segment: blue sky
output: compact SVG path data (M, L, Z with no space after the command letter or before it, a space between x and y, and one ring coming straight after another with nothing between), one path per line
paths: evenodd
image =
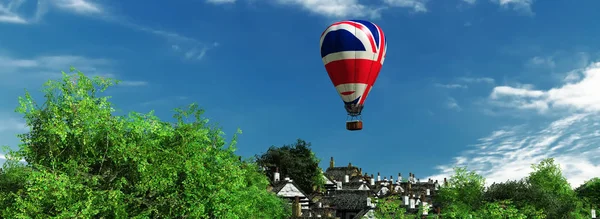
M173 108L196 102L206 110L206 116L221 125L229 137L239 128L244 132L239 138L238 153L245 157L264 152L269 146L293 143L298 137L310 141L324 168L328 166L329 157L334 156L338 166L351 162L369 173L382 172L382 177L413 172L419 178L433 177L440 180L449 174L453 165L465 165L488 178L488 182L522 178L528 174L530 165L548 157L555 157L574 186L600 173L599 127L600 123L600 64L596 64L600 57L599 31L595 26L600 2L591 0L569 1L497 0L334 0L322 1L300 0L225 0L143 1L38 0L0 0L0 143L16 148L19 140L14 136L27 130L20 116L13 111L25 87L37 94L45 80L58 77L72 65L87 74L114 77L125 82L109 92L120 112L154 110L162 119L170 119ZM368 19L380 25L386 34L389 49L382 71L363 111L365 129L359 132L345 131L345 109L326 73L319 55L319 35L332 22L347 19Z

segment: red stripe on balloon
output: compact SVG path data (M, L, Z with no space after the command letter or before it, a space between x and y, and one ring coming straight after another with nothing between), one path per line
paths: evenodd
M339 60L328 63L325 67L332 82L336 86L341 84L352 83L362 83L370 85L370 81L374 81L373 78L377 77L379 69L381 68L380 62L370 60L362 59L345 59L343 60Z

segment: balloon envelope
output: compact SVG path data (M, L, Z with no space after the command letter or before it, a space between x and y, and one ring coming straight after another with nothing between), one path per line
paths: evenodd
M361 20L350 20L335 23L329 26L321 35L320 42L321 57L330 78L339 94L344 102L349 115L354 116L360 115L365 101L375 82L383 64L387 49L387 42L384 34L381 28L372 22Z

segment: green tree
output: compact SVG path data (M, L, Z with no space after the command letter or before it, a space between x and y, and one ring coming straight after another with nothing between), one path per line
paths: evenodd
M588 215L587 211L583 206L583 202L576 197L576 193L571 187L567 180L562 174L560 167L560 165L555 163L553 158L548 158L541 161L540 163L531 165L533 170L525 181L533 187L533 191L536 191L535 195L530 201L536 208L544 211L548 218L582 218Z
M45 103L39 106L27 92L21 99L17 111L23 114L31 131L20 136L22 143L17 151L10 151L3 171L0 175L1 200L0 215L4 218L245 218L286 218L290 213L285 202L266 190L268 182L255 163L241 160L234 153L235 138L226 148L222 132L209 124L207 120L201 117L202 111L194 103L186 108L176 110L174 123L162 121L151 113L145 114L132 112L126 116L113 116L114 109L108 98L99 94L119 81L97 77L91 79L79 72L72 75L63 74L62 81L50 81L45 84ZM21 158L26 160L28 164L18 164Z
M448 181L448 185L442 186L438 192L435 201L442 205L444 215L450 216L450 218L460 218L468 216L472 212L478 209L483 204L483 194L485 187L485 179L480 175L473 171L469 171L464 167L456 167L454 170L455 172Z
M399 196L392 195L382 199L379 199L377 202L375 213L376 218L385 219L402 219L406 218L405 216L406 210L405 208L401 206L401 201Z
M498 219L503 219L507 218L514 219L524 219L528 218L537 219L542 219L546 216L540 213L539 213L530 217L523 213L517 208L513 205L511 201L506 200L502 201L489 203L486 203L479 209L472 213L472 218Z
M299 138L294 144L288 145L284 145L280 147L271 146L263 155L256 155L256 162L261 166L267 168L266 174L271 180L277 167L282 177L289 177L294 180L303 191L309 193L315 189L322 188L324 182L321 169L319 166L320 161L310 149L311 144Z
M585 199L591 204L595 206L600 206L600 178L596 177L587 181L583 184L574 190L576 191L577 196L583 199Z
M523 214L527 216L527 218L546 218L542 210L535 207L532 200L548 200L552 198L548 195L543 193L537 188L532 186L524 180L514 180L501 183L495 183L488 187L484 194L484 200L489 203L499 203L509 201Z

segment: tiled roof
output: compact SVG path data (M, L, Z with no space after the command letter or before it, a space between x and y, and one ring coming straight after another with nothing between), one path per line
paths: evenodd
M332 196L327 198L331 198L330 203L335 206L336 210L361 210L367 208L367 199L369 196L370 191L352 190L337 190L332 192Z
M281 180L276 182L271 181L271 184L273 188L272 187L272 192L277 193L287 184L287 181Z
M342 185L342 189L348 189L355 190L357 189L362 185L366 183L356 181L354 182L350 181L352 182L344 183Z
M347 175L352 176L352 173L358 173L359 169L357 167L351 166L353 167L339 167L327 168L326 172L324 174L330 178L331 179L338 181L343 181L346 174Z

